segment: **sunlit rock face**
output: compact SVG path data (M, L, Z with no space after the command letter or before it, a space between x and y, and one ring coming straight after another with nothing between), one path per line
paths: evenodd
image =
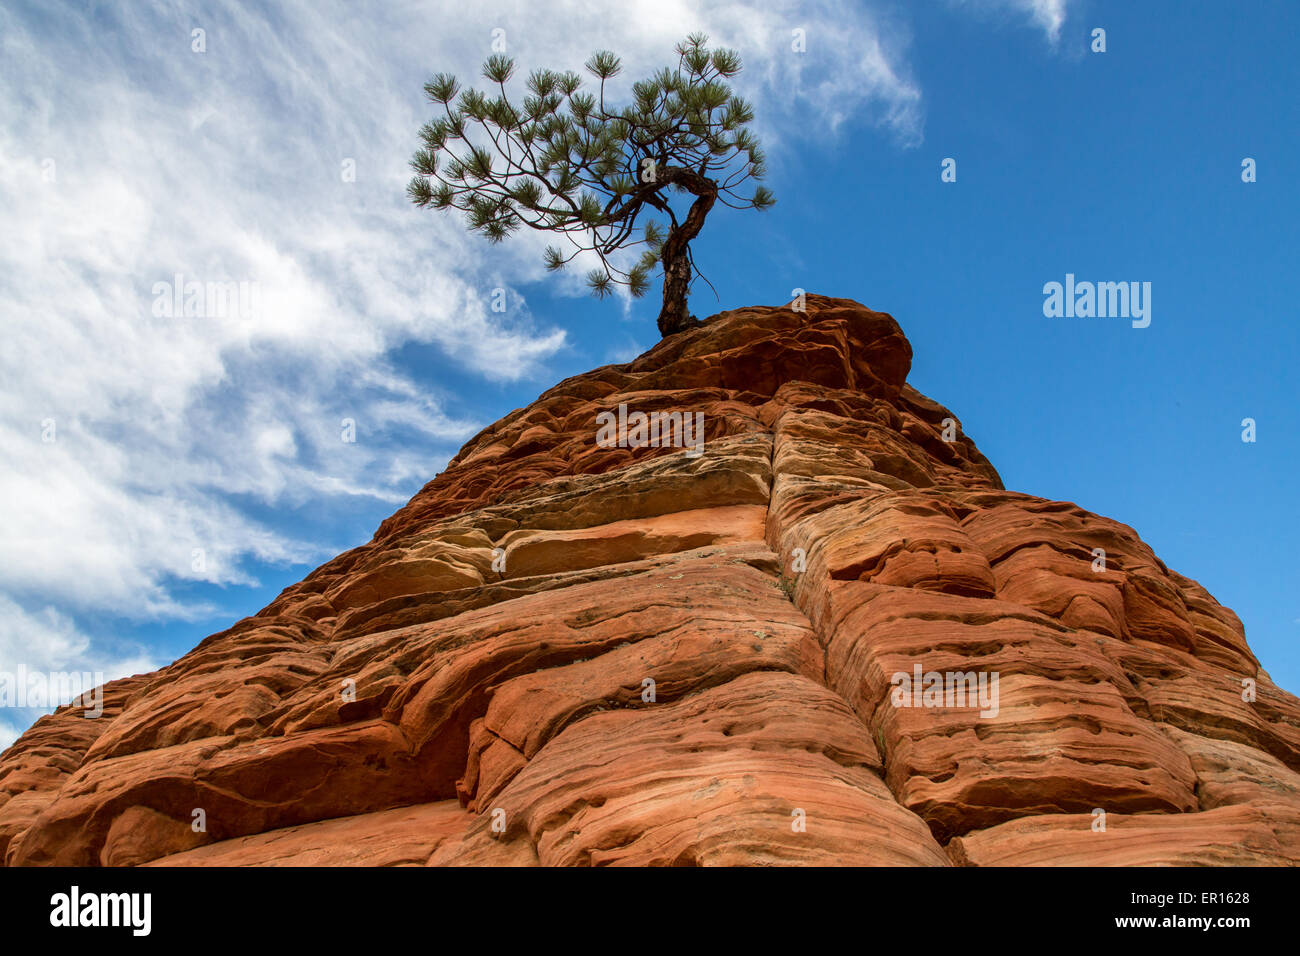
M1300 862L1300 701L1274 686L1247 647L1240 621L1195 582L1167 568L1131 528L1071 505L1008 491L952 413L906 385L912 350L894 319L848 300L808 296L805 308L738 308L664 341L637 360L570 378L479 434L365 545L341 555L162 671L108 684L98 720L71 706L41 720L0 758L0 856L10 865L133 865L1291 864Z

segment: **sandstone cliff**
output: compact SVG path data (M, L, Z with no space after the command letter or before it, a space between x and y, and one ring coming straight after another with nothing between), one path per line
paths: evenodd
M69 707L41 720L0 758L0 855L9 865L452 864L1300 864L1300 701L1271 683L1247 646L1239 620L1195 582L1167 568L1131 528L1066 504L1008 491L951 413L905 384L912 351L894 319L847 300L811 296L806 315L784 308L739 308L662 343L635 361L570 378L484 431L366 543L321 567L269 605L157 673L110 683L100 720ZM638 412L703 412L705 449L600 447L595 417L622 404ZM970 700L900 707L895 674L995 675L997 713Z

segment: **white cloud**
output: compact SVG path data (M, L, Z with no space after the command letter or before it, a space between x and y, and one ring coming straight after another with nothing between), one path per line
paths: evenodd
M0 671L10 692L14 691L16 680L28 674L39 673L48 677L53 674L73 672L86 675L86 682L72 684L80 691L98 683L154 670L160 665L145 649L134 646L110 648L105 640L93 641L79 631L72 620L49 606L31 612L0 594ZM26 727L41 714L50 712L54 707L4 706L0 711L0 752L8 747ZM58 700L54 704L64 704L70 700Z
M1059 39L1062 26L1066 18L1067 0L1016 0L1014 5L1028 13L1033 21L1043 30L1052 44L1056 43Z
M508 318L491 313L487 299L502 275L526 282L542 277L540 234L490 248L451 217L416 211L404 198L408 159L429 109L420 86L437 69L474 79L497 27L525 69L540 65L578 69L595 47L621 52L627 84L660 65L676 41L696 28L744 52L741 89L755 101L772 158L856 114L878 124L901 143L916 143L922 132L921 96L901 57L907 37L861 9L846 12L833 3L691 4L680 0L546 5L410 3L358 12L351 3L303 0L264 10L231 2L193 7L159 2L81 9L53 6L30 18L11 7L0 12L0 96L9 107L0 121L0 203L8 212L0 240L0 309L7 327L0 353L0 439L7 452L0 470L0 592L23 602L141 616L192 616L210 610L176 598L177 583L252 584L247 560L277 563L323 560L335 545L270 529L249 506L299 506L347 495L400 504L482 423L448 414L436 383L415 381L393 361L394 350L413 344L435 348L470 374L498 382L538 376L567 341L564 330L532 317L516 292ZM155 315L155 289L181 281L248 282L256 294L255 311L202 317ZM806 30L807 53L791 49L794 29ZM344 418L355 421L357 442L340 440ZM206 53L190 49L194 28L205 30Z
M9 720L0 711L0 754L12 745L31 722L24 717L23 727L21 727Z
M308 528L289 532L258 517L268 509L310 511L354 496L399 505L482 423L450 408L441 384L414 378L394 357L405 346L424 346L486 383L546 377L547 362L569 344L563 328L533 316L514 288L506 317L489 309L492 288L542 279L544 235L525 233L496 248L468 234L454 217L417 211L405 200L406 162L431 111L420 90L430 73L446 69L473 83L498 28L523 72L539 66L579 70L594 48L614 49L625 61L615 94L666 62L676 41L696 29L741 52L746 67L735 84L753 103L775 179L784 157L835 134L849 118L875 126L898 146L916 146L924 137L924 96L908 65L909 30L874 7L827 0L699 3L682 0L377 4L363 11L345 0L297 0L268 8L229 1L201 5L158 1L116 5L0 8L0 208L7 210L0 236L0 444L0 668L8 656L122 674L154 665L79 634L69 613L87 611L139 617L197 617L214 609L178 595L195 580L236 587L255 583L248 564L306 562L332 556L338 545ZM188 317L155 314L156 293L180 274L184 281L249 283L254 309ZM967 0L1027 17L1055 43L1066 15L1066 0ZM563 275L554 287L583 295L580 268ZM642 348L631 335L606 360L628 360ZM0 717L0 746L17 730L10 715ZM205 30L206 53L190 49L195 28ZM345 419L356 429L356 442L344 442Z
M48 606L35 611L28 611L8 598L0 596L0 670L13 671L20 663L30 670L55 671L82 669L102 671L107 681L155 669L159 665L143 647L129 646L124 650L108 651L103 641L93 645L89 637L81 633L69 617Z
M1058 43L1063 25L1068 15L1068 8L1071 0L953 0L961 5L985 11L1000 11L1019 14L1028 18L1032 24L1043 31L1050 44L1054 47Z

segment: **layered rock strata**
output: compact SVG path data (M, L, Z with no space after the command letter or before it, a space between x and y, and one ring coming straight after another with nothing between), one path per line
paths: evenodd
M636 359L568 379L482 432L367 543L323 565L260 612L209 638L170 667L106 686L104 716L90 720L73 706L42 719L0 758L0 856L8 865L655 865L788 864L973 865L1300 864L1300 700L1274 686L1247 646L1240 621L1195 582L1167 568L1131 528L1065 503L1008 491L952 413L905 384L912 350L893 318L848 300L809 296L806 308L746 308L723 313ZM703 447L625 447L598 439L598 416L625 406L628 413L703 414Z

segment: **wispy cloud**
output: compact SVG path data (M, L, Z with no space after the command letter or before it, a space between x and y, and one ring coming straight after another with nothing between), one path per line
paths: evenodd
M905 35L881 27L865 9L846 13L831 3L763 5L633 1L616 17L604 3L465 5L449 10L447 3L381 5L360 16L352 4L314 0L268 7L147 3L77 8L33 4L0 11L4 61L0 93L11 107L0 124L0 197L11 223L0 236L0 307L6 316L0 434L8 453L0 477L6 512L0 540L0 591L22 602L137 615L186 615L204 611L175 597L176 583L251 584L244 562L303 562L326 557L329 545L268 527L254 509L347 496L402 502L480 423L449 414L436 388L414 380L393 359L405 345L428 345L468 374L499 382L539 376L567 339L564 331L534 318L515 290L507 316L492 313L487 299L501 272L526 282L542 277L539 235L494 249L493 271L454 219L415 213L402 194L416 129L427 117L419 87L431 72L446 68L473 79L496 34L525 63L577 69L596 46L617 49L626 61L626 82L651 71L685 32L701 29L745 52L744 91L757 100L774 151L859 114L905 143L921 137L920 95L901 58ZM255 308L186 316L158 308L179 276L183 300L189 283L246 282L256 292ZM341 440L349 421L358 440Z
M1072 0L951 0L958 5L985 12L997 12L1027 17L1030 23L1042 30L1048 41L1054 47L1058 43Z
M116 645L107 650L103 636L93 644L89 637L79 632L71 619L50 607L30 612L0 594L0 672L8 672L3 679L7 682L9 692L16 695L16 665L21 663L29 672L85 672L107 681L155 669L160 664L143 648L132 644ZM8 747L32 721L54 708L20 707L6 706L0 709L0 752ZM67 699L54 704L70 703Z
M533 314L515 287L505 316L489 308L493 287L542 279L541 235L528 234L488 251L451 217L419 213L405 200L406 163L429 108L419 91L431 72L447 69L473 82L495 38L524 66L578 70L594 48L613 48L624 58L623 86L661 66L675 42L696 29L743 53L739 90L754 101L772 166L851 121L875 126L898 147L915 146L924 136L924 97L908 66L907 26L870 6L784 0L761 4L642 0L538 4L415 2L358 7L342 0L299 0L273 5L153 2L53 6L33 1L0 8L0 205L7 213L0 239L0 378L0 502L0 616L0 668L58 660L98 661L114 673L150 665L143 656L115 654L77 630L72 614L185 619L213 612L189 587L197 582L235 587L255 584L255 565L322 561L337 545L306 525L266 520L268 511L312 510L355 497L397 505L428 479L482 422L432 382L416 379L399 355L413 345L485 384L546 378L548 363L570 344L563 329ZM189 316L159 307L180 275L180 302L190 298L186 283L247 283L253 301ZM1049 33L1060 32L1050 3L1024 4ZM581 295L580 275L569 274L557 287ZM625 359L641 348L630 339L609 358Z

